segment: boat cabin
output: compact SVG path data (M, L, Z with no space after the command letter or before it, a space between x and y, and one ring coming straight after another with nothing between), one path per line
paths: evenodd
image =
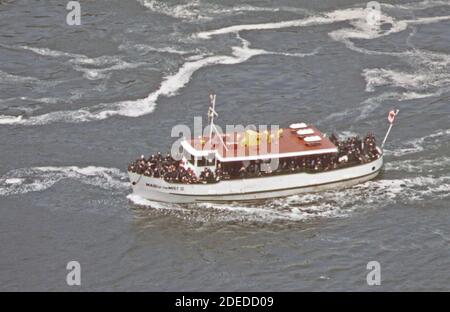
M210 137L201 137L190 139L185 139L181 143L186 164L191 169L198 175L207 167L214 172L219 164L224 171L231 172L238 172L242 167L257 166L258 168L271 164L268 170L273 170L277 169L279 165L294 160L298 163L305 159L317 158L318 155L329 156L337 154L338 149L332 141L324 134L312 125L307 125L304 123L295 123L288 128L280 129L275 132L264 131L260 132L249 130L242 132L235 132L224 134L216 133Z

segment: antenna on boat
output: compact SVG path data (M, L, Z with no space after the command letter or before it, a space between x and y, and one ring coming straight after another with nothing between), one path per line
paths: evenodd
M215 133L219 138L226 150L228 150L228 149L221 136L214 123L214 117L217 116L218 118L218 114L215 110L216 98L216 94L210 94L210 106L208 110L208 116L210 119L210 128L209 139L210 143L212 139L213 130Z
M392 128L396 117L399 112L399 109L395 109L397 110L391 110L388 115L388 120L390 123L390 125L382 143L381 148L383 148L389 134Z

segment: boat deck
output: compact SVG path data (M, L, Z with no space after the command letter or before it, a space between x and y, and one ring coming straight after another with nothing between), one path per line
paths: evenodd
M210 153L214 152L220 161L232 161L276 158L285 157L291 157L313 155L337 152L337 147L322 133L314 126L310 125L307 127L315 132L304 137L320 137L320 142L305 142L305 138L298 135L297 131L289 128L283 128L281 134L273 133L271 138L265 134L251 131L245 132L236 132L224 134L222 136L225 145L221 142L219 137L214 136L209 144L209 137L202 137L189 140L184 142L183 147L190 153L195 156L205 156ZM260 139L256 143L256 136Z

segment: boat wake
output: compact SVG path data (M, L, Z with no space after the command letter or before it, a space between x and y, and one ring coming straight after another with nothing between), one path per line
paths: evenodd
M390 171L398 171L415 174L441 174L445 172L450 166L450 157L445 156L441 156L433 159L424 159L420 158L416 159L396 160L391 161L386 163L384 169Z
M73 179L82 183L98 187L110 191L123 192L129 188L128 178L126 174L115 168L108 168L91 166L85 167L70 166L62 167L47 166L45 167L38 167L15 169L8 172L0 177L0 196L8 196L43 191L51 187L57 183L65 179Z
M446 201L450 196L450 175L436 176L431 174L426 176L397 179L383 179L371 181L347 189L291 196L284 198L248 203L242 203L238 202L221 204L217 203L202 203L186 205L155 202L145 199L133 194L127 197L136 207L149 208L139 213L172 215L179 218L194 222L223 223L240 223L268 223L305 221L317 218L333 218L346 217L354 213L363 212L369 209L377 209L401 202L407 205L411 202L415 204L438 198ZM423 172L430 172L433 170L424 168ZM425 166L430 167L430 162ZM408 168L406 163L402 165Z
M344 217L371 209L381 208L398 202L415 204L433 199L449 200L450 194L450 176L445 172L450 164L450 158L445 156L435 159L396 160L386 164L385 168L390 176L395 176L397 171L407 173L405 178L384 178L367 182L350 188L338 190L304 194L270 200L249 202L179 204L172 204L152 201L130 193L127 197L139 211L138 215L147 214L157 214L170 215L193 222L221 223L225 222L264 223L305 221L315 218L335 218ZM59 167L53 166L14 169L0 177L0 196L11 196L44 191L67 179L73 180L84 184L94 186L107 191L109 195L116 193L121 196L131 190L128 179L127 174L116 168L110 168L91 166L84 167L72 166Z

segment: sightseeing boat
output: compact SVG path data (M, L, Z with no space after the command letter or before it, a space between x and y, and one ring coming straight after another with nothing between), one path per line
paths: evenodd
M164 156L159 153L151 156L147 159L143 156L128 166L128 171L134 194L150 200L177 203L247 201L287 196L302 193L347 187L373 179L379 174L383 164L383 146L389 133L398 110L390 112L389 117L391 124L381 146L377 145L374 137L370 134L363 138L356 137L340 140L333 134L329 137L313 125L301 122L292 124L287 128L259 131L252 129L238 130L223 134L214 126L215 108L215 95L208 112L210 119L209 135L192 138L182 138L178 156L170 155Z

